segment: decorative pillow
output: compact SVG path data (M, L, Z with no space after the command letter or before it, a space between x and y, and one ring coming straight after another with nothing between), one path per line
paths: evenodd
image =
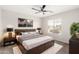
M29 32L29 34L38 34L38 32Z
M26 32L22 32L22 35L28 35L30 33Z
M22 32L22 37L25 38L32 37L40 35L41 34L39 34L36 32L24 32L23 34Z

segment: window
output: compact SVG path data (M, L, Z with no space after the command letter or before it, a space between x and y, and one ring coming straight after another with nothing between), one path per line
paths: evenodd
M62 22L61 19L55 19L53 20L48 20L48 32L50 32L59 33L61 30L61 26Z

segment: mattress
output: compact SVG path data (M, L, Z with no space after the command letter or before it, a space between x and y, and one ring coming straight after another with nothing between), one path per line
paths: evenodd
M22 43L26 50L29 50L36 47L48 42L53 40L53 38L49 36L45 36L37 38L24 41Z

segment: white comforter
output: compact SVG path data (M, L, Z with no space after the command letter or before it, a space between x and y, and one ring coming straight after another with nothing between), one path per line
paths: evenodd
M28 40L23 41L23 43L22 43L24 47L28 50L38 46L48 42L52 40L53 40L53 38L49 36L45 36L41 37Z

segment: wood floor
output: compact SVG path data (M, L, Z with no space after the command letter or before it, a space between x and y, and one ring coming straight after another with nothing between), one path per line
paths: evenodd
M56 53L59 54L69 54L69 45L65 43L59 41L55 41L55 43L62 45L64 46ZM13 54L13 49L12 48L18 45L15 45L17 44L9 46L4 47L0 47L0 54Z
M58 54L69 54L69 44L64 43L59 41L54 41L57 43L64 46L63 47L63 48L56 53Z

